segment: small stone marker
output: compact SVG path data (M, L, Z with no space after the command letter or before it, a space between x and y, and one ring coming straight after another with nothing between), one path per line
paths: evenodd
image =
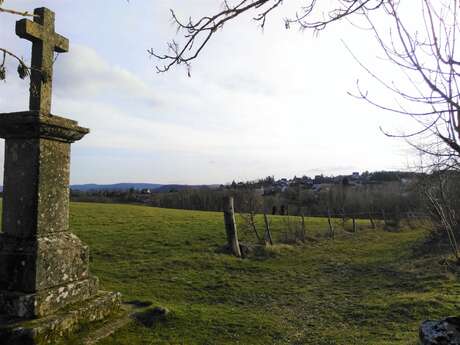
M98 279L89 273L89 249L69 229L69 193L70 145L85 136L90 130L78 126L77 122L51 114L52 72L55 52L67 52L69 44L68 40L54 32L54 13L45 7L34 10L34 22L24 19L17 22L16 29L17 35L33 42L30 94L30 110L26 112L0 114L0 137L5 139L4 189L2 228L0 235L0 344L53 344L57 338L78 328L80 324L102 319L120 309L120 294L99 291Z

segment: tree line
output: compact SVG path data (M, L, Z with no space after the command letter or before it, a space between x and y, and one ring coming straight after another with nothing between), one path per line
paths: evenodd
M126 191L118 190L71 191L71 197L73 201L108 202L141 204L156 207L205 211L223 211L222 199L226 196L233 196L235 205L235 212L240 213L264 213L276 215L298 215L321 216L329 214L344 216L368 217L370 214L375 215L415 212L421 212L423 206L416 189L417 178L413 178L408 182L400 178L396 178L394 173L377 173L375 179L369 179L370 183L360 184L351 184L346 177L338 183L326 183L320 184L318 189L314 189L311 183L305 184L293 182L281 190L274 188L274 178L266 178L254 181L233 183L212 189L208 188L198 189L171 190L167 192L149 192L131 189Z

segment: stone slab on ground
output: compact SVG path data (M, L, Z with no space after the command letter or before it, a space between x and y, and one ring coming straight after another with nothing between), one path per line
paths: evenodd
M7 316L6 320L0 317L0 345L46 345L57 344L65 337L79 330L83 325L102 320L121 311L121 294L113 292L104 292L100 291L94 298L69 307L53 315L38 319L22 321L23 320L10 320Z
M433 321L431 320L423 322L420 328L420 339L422 345L460 345L460 317L449 317L439 321Z

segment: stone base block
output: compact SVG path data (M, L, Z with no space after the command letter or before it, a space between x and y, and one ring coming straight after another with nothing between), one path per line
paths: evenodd
M38 319L25 321L17 320L12 320L7 317L0 317L0 345L47 345L63 343L64 338L79 330L82 325L86 325L92 322L100 321L112 315L121 311L121 294L113 292L104 292L100 291L95 297L84 302L73 305L53 315Z
M70 282L83 280L89 277L89 249L74 234L67 232L62 232L28 239L9 236L5 234L0 234L0 290L31 292L43 290L62 285Z
M0 291L0 314L8 315L13 317L28 318L42 317L50 314L70 304L85 300L90 298L96 294L98 290L98 280L95 276L88 279L70 283L49 289L44 290L29 294L25 293L6 291Z

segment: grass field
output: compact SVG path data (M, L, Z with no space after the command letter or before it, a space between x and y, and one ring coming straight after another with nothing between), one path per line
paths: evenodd
M425 230L407 230L397 233L368 229L363 222L355 235L339 231L335 240L330 240L321 235L327 228L325 220L309 219L307 225L313 235L319 238L319 242L278 248L263 255L246 259L238 259L218 251L225 240L222 214L218 213L162 209L123 205L72 203L71 208L71 228L92 250L91 271L100 278L104 289L122 292L125 301L134 300L144 301L168 308L171 312L166 318L149 327L134 323L102 341L100 345L119 344L129 345L144 344L240 344L244 345L271 344L354 345L417 344L418 328L421 321L459 313L460 284L454 269L442 264L442 254L420 250ZM273 217L273 230L275 238L279 238L284 224L282 217Z

